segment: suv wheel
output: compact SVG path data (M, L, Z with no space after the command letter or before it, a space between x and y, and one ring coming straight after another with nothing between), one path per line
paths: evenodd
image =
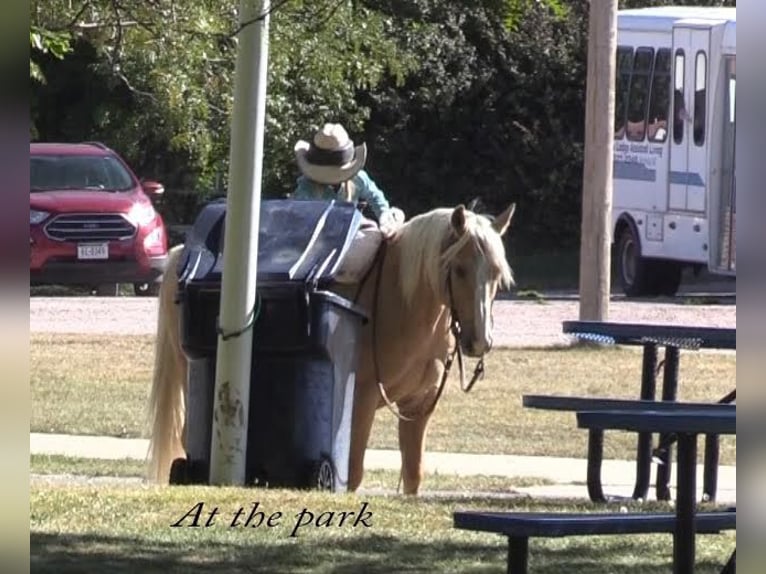
M137 296L154 296L158 295L160 287L160 282L150 282L146 283L133 283L134 294Z

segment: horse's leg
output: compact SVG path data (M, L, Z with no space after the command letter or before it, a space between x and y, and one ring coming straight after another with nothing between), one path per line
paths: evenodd
M430 361L423 373L419 388L429 389L425 394L421 394L409 401L402 401L398 403L402 414L411 420L399 420L399 442L402 460L402 471L403 493L407 495L417 495L423 478L423 470L422 463L425 447L426 430L432 413L431 409L438 391L436 383L442 375L444 367L441 361Z
M376 385L370 380L361 381L357 379L356 384L352 420L351 438L349 462L349 469L348 490L353 493L358 488L362 481L364 471L363 466L365 453L376 410L378 408L380 399Z

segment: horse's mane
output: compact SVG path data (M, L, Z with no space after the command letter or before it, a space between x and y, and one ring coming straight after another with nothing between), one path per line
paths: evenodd
M410 305L420 284L424 279L435 294L440 290L441 279L449 264L465 245L468 241L473 241L479 251L484 257L491 270L500 278L501 287L509 287L514 284L512 271L506 259L504 246L501 237L494 229L489 218L465 210L466 231L458 240L454 242L451 220L453 208L439 208L414 217L401 227L399 240L401 245L400 284L405 302Z

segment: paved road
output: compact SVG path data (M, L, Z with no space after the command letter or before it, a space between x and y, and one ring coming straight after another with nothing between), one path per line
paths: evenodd
M92 297L33 297L30 301L30 329L32 333L50 332L54 333L155 334L157 319L157 300L153 298L127 297L108 298ZM496 346L543 346L569 344L570 338L561 333L561 321L578 319L579 309L576 297L571 294L559 293L540 301L504 299L496 301L493 314ZM655 301L627 301L616 297L610 305L610 320L622 322L638 322L735 328L736 324L736 304L731 301L725 304L696 304L687 300Z

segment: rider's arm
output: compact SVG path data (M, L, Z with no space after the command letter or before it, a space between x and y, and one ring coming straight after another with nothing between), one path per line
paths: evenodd
M361 201L365 201L372 209L378 221L383 213L391 207L383 192L364 170L360 170L354 178L354 183L357 189L357 199Z

